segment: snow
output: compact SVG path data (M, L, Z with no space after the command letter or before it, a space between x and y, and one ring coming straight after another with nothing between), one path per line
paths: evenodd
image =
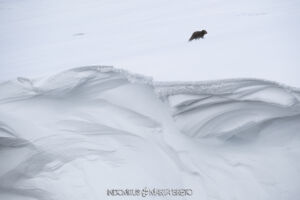
M252 200L295 200L300 196L300 118L299 39L300 30L299 25L300 5L298 0L257 0L249 1L193 0L183 1L151 0L146 1L130 0L0 0L0 199L15 200L81 200L140 199L231 200L235 199ZM109 196L107 190L139 189L141 193L145 189L185 189L192 192L191 196L170 195L162 196ZM208 32L204 39L188 42L192 32L203 29Z
M295 199L299 196L300 174L300 138L298 132L300 125L300 90L272 82L260 80L246 80L242 79L193 83L181 82L155 83L149 78L110 67L90 66L71 69L43 79L26 79L20 78L3 83L0 87L0 130L1 136L0 199L53 199L57 200L66 199L179 199ZM191 189L194 195L186 197L176 196L137 197L107 196L107 189L143 189L146 188L175 188Z
M23 0L0 0L0 66L1 80L8 80L17 76L34 77L46 76L50 73L54 74L59 71L80 66L95 65L110 65L153 77L160 81L175 81L182 80L189 81L210 80L234 78L256 78L272 80L299 87L300 83L298 76L300 59L298 55L300 44L299 36L300 32L299 24L300 6L298 0L254 0L250 1L240 0L190 0L186 1L150 0L145 1L133 0L118 1L114 0ZM193 32L201 29L206 29L208 33L203 40L189 42L188 40Z

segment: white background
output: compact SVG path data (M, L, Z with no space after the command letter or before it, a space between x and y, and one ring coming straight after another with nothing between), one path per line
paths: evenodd
M110 65L146 75L153 76L156 81L177 80L188 81L221 79L226 78L262 78L280 82L294 86L300 87L299 68L300 59L299 54L300 42L299 38L300 5L298 0L238 0L196 0L182 1L150 0L144 1L134 0L23 0L0 0L0 81L22 76L33 78L75 67L89 65ZM208 34L204 40L187 42L193 31L206 29Z

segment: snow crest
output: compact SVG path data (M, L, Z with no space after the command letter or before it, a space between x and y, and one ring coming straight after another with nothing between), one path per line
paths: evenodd
M186 188L193 190L192 196L164 196L148 197L148 199L226 199L297 199L299 195L300 179L300 108L299 104L300 94L299 89L264 80L243 79L190 83L185 82L171 83L154 82L152 78L130 73L126 71L104 66L91 66L72 69L47 78L37 79L20 78L0 84L0 199L37 199L41 200L90 199L147 199L147 197L107 196L107 189Z

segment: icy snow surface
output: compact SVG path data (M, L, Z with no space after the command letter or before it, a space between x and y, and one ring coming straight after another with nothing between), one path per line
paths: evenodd
M22 78L0 83L0 199L10 200L31 199L45 200L154 199L229 200L294 200L300 197L300 108L299 104L300 94L299 90L273 82L251 79L239 79L205 82L155 82L150 78L132 74L110 67L91 66L71 69L47 78L35 79ZM106 191L111 188L145 188L191 188L194 195L187 197L108 197Z

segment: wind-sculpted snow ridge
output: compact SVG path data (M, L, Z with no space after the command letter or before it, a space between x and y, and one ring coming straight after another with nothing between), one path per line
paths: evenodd
M263 80L245 79L190 83L165 83L153 82L151 78L138 75L110 67L91 66L72 69L47 78L35 79L20 78L0 84L0 199L17 200L22 199L61 200L70 199L74 200L115 199L204 199L211 200L252 199L265 200L297 199L299 195L300 179L300 108L299 104L300 94L298 89ZM135 196L126 195L118 196L108 196L107 189L145 189L161 189L189 189L193 191L191 196L170 195L166 193L162 195L151 193Z

